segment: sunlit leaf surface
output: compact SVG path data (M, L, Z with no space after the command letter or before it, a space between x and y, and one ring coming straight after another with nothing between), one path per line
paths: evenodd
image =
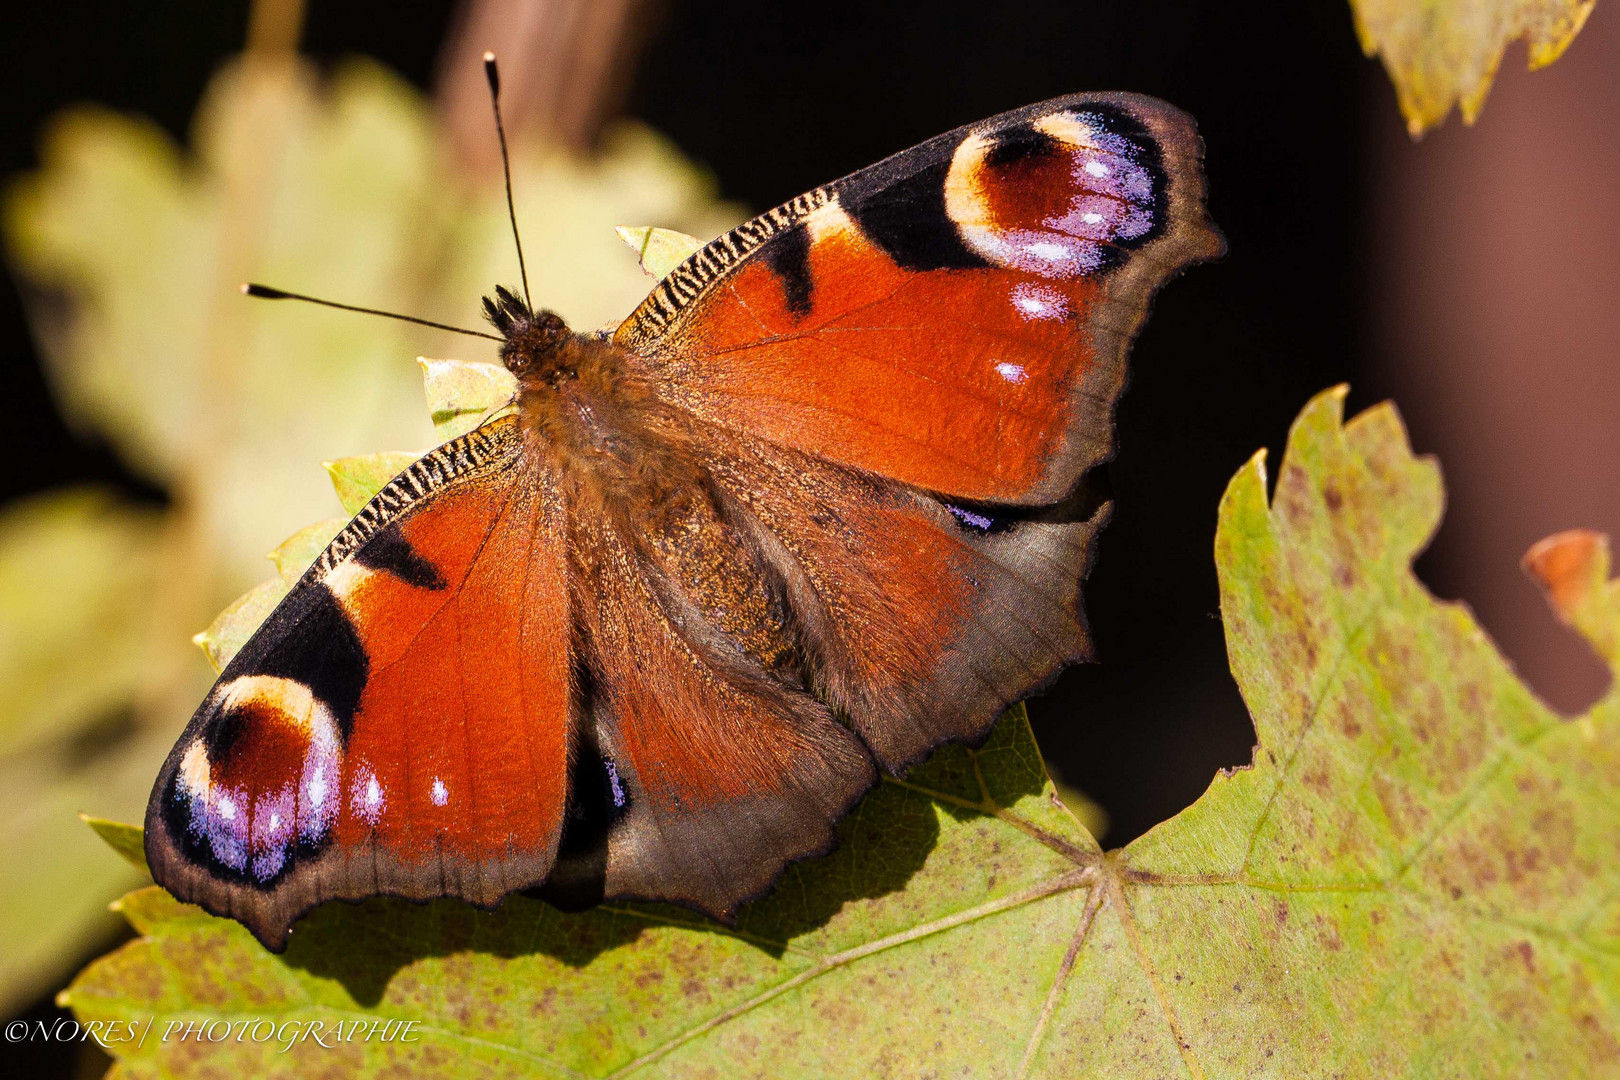
M492 413L514 402L517 388L515 379L502 365L483 362L418 358L423 372L425 392L436 438L441 442L446 442L473 429Z
M639 265L652 278L661 279L702 246L702 241L695 237L669 229L647 226L633 227L620 225L615 230L621 240L636 252Z
M1394 409L1383 405L1343 424L1341 389L1317 397L1296 422L1270 499L1262 455L1235 476L1221 504L1216 558L1231 663L1261 740L1253 766L1219 776L1195 805L1120 851L1105 854L1054 794L1020 708L1011 711L982 750L946 749L901 780L886 780L842 823L837 853L793 866L771 896L744 909L735 931L661 905L611 904L574 916L518 895L493 914L457 902L328 904L297 925L285 956L264 952L243 929L146 887L121 904L140 938L87 968L63 997L83 1020L259 1018L302 1025L411 1020L413 1040L336 1040L331 1044L159 1039L119 1051L125 1076L300 1075L324 1069L350 1075L593 1077L1231 1077L1604 1076L1620 1071L1615 1005L1620 989L1620 690L1574 721L1557 718L1521 684L1463 606L1438 602L1412 577L1410 561L1438 525L1442 492L1435 464L1412 456ZM1564 615L1613 659L1620 600L1601 541L1577 553L1531 560Z

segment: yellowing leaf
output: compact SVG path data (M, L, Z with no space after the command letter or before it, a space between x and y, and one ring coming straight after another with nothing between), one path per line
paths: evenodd
M702 241L690 235L672 230L648 226L633 227L620 225L615 227L615 231L623 242L637 253L638 263L645 272L655 279L661 279L702 246Z
M1528 39L1531 71L1554 62L1582 28L1596 0L1350 0L1358 35L1365 55L1380 57L1395 87L1399 105L1413 138L1440 124L1455 103L1460 105L1464 122L1471 124L1477 118L1507 46L1521 37Z
M1610 579L1611 557L1609 537L1587 530L1572 530L1546 539L1533 547L1523 560L1525 568L1545 589L1556 613L1587 640L1598 653L1612 665L1620 665L1620 582Z
M82 489L39 496L13 505L0 514L0 688L0 755L14 754L45 741L60 739L124 706L138 680L143 654L141 614L151 603L160 530L156 512L130 506L106 492Z
M357 455L323 463L344 510L351 516L355 514L391 480L421 456L421 452L405 451L386 451L376 453Z
M309 566L347 523L346 519L330 519L305 527L290 537L268 555L279 571L277 576L255 586L225 608L205 630L193 636L192 641L202 649L216 673L223 669L298 581Z
M1411 455L1394 409L1383 405L1343 424L1341 389L1317 397L1294 425L1271 500L1261 455L1236 476L1221 504L1216 554L1230 658L1261 740L1253 766L1218 777L1197 804L1120 851L1105 854L1055 796L1019 708L1007 715L983 750L945 749L901 780L885 780L842 824L836 853L792 866L771 896L744 908L733 931L669 906L617 903L572 916L520 895L488 914L457 902L328 904L297 925L285 956L265 953L239 925L176 902L156 886L127 895L121 908L142 937L87 968L63 996L82 1021L253 1019L321 1025L335 1045L152 1040L113 1048L128 1074L298 1076L339 1063L345 1075L584 1077L1199 1077L1600 1076L1620 1069L1616 1007L1620 986L1620 688L1576 722L1563 722L1523 687L1463 606L1438 602L1412 577L1410 561L1437 526L1442 495L1436 467ZM1620 615L1601 557L1571 559L1574 603L1576 627L1602 641ZM331 1036L336 1021L413 1023L410 1040Z
M331 542L346 523L346 519L334 518L304 527L285 540L268 555L280 574L295 578L300 577Z
M223 669L290 590L293 580L278 575L253 587L222 610L206 629L195 634L192 640L204 653L216 674Z
M129 863L145 873L149 869L145 858L142 827L90 816L82 813L78 817L109 846Z
M455 360L433 360L418 357L423 372L425 393L436 437L444 443L475 428L487 415L512 403L517 390L516 380L503 365Z
M128 867L111 860L73 817L78 811L150 786L150 755L162 753L144 740L131 719L131 701L140 689L149 657L146 638L164 535L157 512L128 505L106 492L80 489L33 497L0 511L0 864L13 868L0 889L0 1009L10 1014L39 992L60 986L62 956L80 953L79 936L90 928L104 935L112 930L105 901L137 880Z

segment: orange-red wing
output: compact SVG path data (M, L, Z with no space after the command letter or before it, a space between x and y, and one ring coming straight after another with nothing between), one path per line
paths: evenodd
M757 440L716 433L713 442L722 448L709 467L739 509L736 515L783 580L813 684L823 698L847 717L882 767L896 774L944 742L982 739L1003 709L1051 680L1064 665L1088 658L1091 648L1080 600L1080 583L1110 506L1099 498L1076 498L1057 511L1019 515L947 505L923 493Z
M567 798L571 668L563 513L553 477L526 455L514 420L486 426L427 455L394 481L358 516L228 666L171 754L153 792L147 816L147 853L156 879L177 895L245 922L270 949L282 948L292 920L322 900L392 894L419 899L450 894L489 907L510 891L542 882L554 862Z
M1030 505L1054 503L1067 495L1084 472L1113 453L1113 406L1124 385L1126 353L1155 289L1185 264L1219 254L1223 243L1204 213L1201 145L1190 118L1162 102L1134 95L1075 95L1028 107L950 132L779 207L711 243L670 274L617 332L616 341L645 358L662 395L710 422L959 499Z
M595 753L610 764L611 798L604 799L595 851L584 853L597 895L674 901L728 919L740 903L764 891L789 861L830 849L834 824L876 778L864 748L803 685L792 665L781 609L769 595L762 567L705 498L697 497L650 525L584 509L572 521L575 550L583 553L578 606L589 675L587 699Z

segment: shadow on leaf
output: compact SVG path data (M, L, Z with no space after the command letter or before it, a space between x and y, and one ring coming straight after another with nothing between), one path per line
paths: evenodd
M457 900L438 900L421 904L390 898L324 904L298 923L284 958L287 965L340 982L358 1005L375 1006L401 971L421 960L474 951L506 959L533 953L545 954L574 968L583 968L608 951L633 942L649 927L669 925L734 937L778 959L792 940L819 930L849 903L901 892L930 856L940 836L940 810L958 819L986 814L985 791L1001 806L1042 790L1046 779L1038 756L1028 757L1027 722L1019 712L998 726L982 749L946 748L902 779L881 782L840 823L834 852L789 866L768 896L743 907L734 930L696 913L666 904L608 903L581 913L567 913L530 896L514 895L494 911L483 911ZM983 765L993 760L994 788L982 787Z

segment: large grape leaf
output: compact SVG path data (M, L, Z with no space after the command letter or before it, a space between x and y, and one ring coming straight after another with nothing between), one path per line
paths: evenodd
M1395 410L1386 404L1342 423L1342 389L1319 395L1296 421L1270 503L1262 454L1237 473L1221 504L1216 558L1230 658L1261 740L1252 766L1220 775L1196 804L1122 850L1104 853L1054 795L1020 708L1007 715L982 750L946 749L902 780L886 780L842 823L837 853L792 867L771 896L744 909L734 930L667 906L612 904L573 916L520 896L488 915L456 902L329 904L298 924L285 956L266 953L240 928L146 887L120 902L140 937L88 967L61 997L81 1019L149 1024L149 1037L114 1045L122 1076L259 1075L625 1077L1355 1077L1620 1075L1620 758L1616 690L1573 722L1555 716L1517 679L1463 606L1438 602L1412 576L1409 563L1437 526L1442 495L1436 466L1411 454ZM1567 541L1531 561L1572 623L1616 661L1620 588L1607 580L1607 548L1589 537L1578 559Z
M1394 86L1400 108L1414 139L1442 122L1455 103L1459 106L1465 123L1472 124L1480 112L1506 48L1521 37L1527 40L1529 68L1535 70L1556 61L1580 31L1597 0L1350 0L1357 33L1366 56L1379 56Z

